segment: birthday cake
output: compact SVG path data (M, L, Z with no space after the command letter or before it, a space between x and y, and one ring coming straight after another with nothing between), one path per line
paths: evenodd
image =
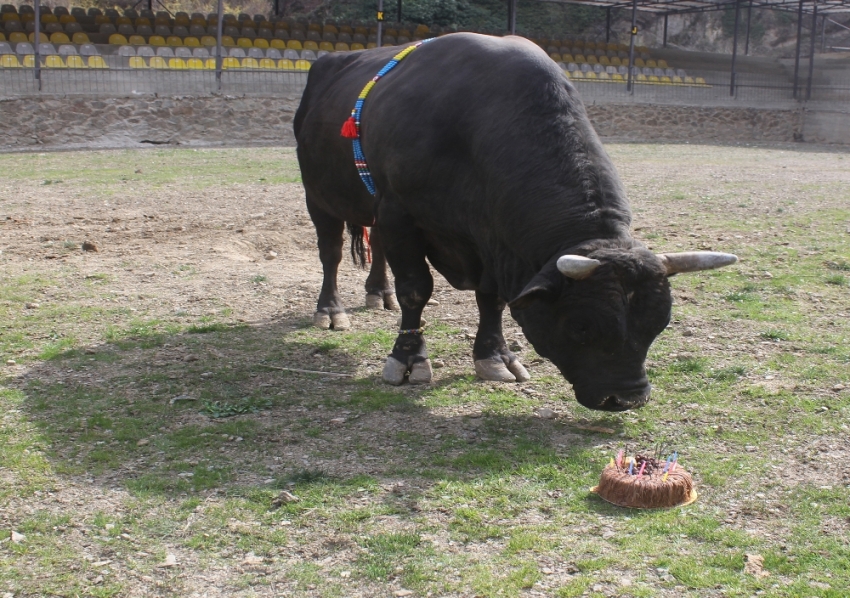
M673 507L688 504L696 500L697 494L694 488L692 476L678 464L678 454L664 460L650 456L638 455L624 459L622 452L603 469L599 483L592 491L608 502L623 507L650 509Z

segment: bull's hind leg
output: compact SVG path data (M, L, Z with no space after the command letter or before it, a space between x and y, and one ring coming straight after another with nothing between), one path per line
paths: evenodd
M396 311L400 309L393 288L389 282L387 274L387 263L378 227L372 227L370 240L372 260L370 272L365 283L366 295L366 308L379 310L384 309Z
M344 222L326 213L307 197L307 208L317 232L319 253L323 269L323 281L315 313L313 317L313 326L326 329L343 330L350 328L350 323L343 306L337 287L337 273L342 257Z
M485 380L511 382L516 381L520 382L527 381L530 377L527 371L516 356L508 350L502 331L502 316L506 304L497 295L476 291L476 299L479 309L480 319L475 341L473 347L473 353L476 375L480 378Z
M392 351L388 357L383 372L384 382L395 385L402 384L408 371L410 383L427 383L431 381L432 371L420 325L422 312L433 291L433 279L426 260L425 243L421 234L412 223L412 219L404 210L388 201L383 201L380 206L378 220L384 250L395 279L396 292L402 313L400 330Z

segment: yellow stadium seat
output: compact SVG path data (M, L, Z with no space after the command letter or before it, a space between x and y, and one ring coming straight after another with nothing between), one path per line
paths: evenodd
M231 36L222 36L222 41L221 43L223 47L235 47L236 43L235 42Z
M366 45L366 49L372 49L377 47L377 44L374 42L368 42Z
M314 31L321 32L321 25L318 23L310 23L308 26L308 31Z
M21 66L16 56L12 54L5 54L0 56L0 68L20 68Z
M81 45L82 44L86 44L91 43L86 33L81 32L77 32L73 34L72 41L75 44Z
M267 58L262 58L264 59L259 60L259 66L258 68L267 70L272 69L276 68L275 60Z
M42 14L41 17L41 22L45 24L54 23L58 23L58 19L55 15L51 14Z
M9 38L9 42L16 43L27 42L27 37L25 33L21 32L11 32Z
M612 81L617 82L624 82L624 76L618 73L612 75Z
M646 67L651 68L657 68L658 66L655 60L649 59L645 61Z
M677 76L673 76L672 79L672 83L675 85L679 85L683 84L683 81L681 77Z
M288 59L279 59L277 65L277 69L288 70L294 70L295 66L293 62Z
M295 69L298 70L309 70L311 66L310 62L306 60L299 60L295 62Z
M669 68L668 64L665 60L661 59L657 61L658 68L666 69Z
M135 25L136 27L143 26L151 26L151 23L149 19L145 17L140 17L135 20Z
M20 15L20 21L26 23L30 22L34 22L34 14L32 13L25 13Z
M160 56L154 56L150 58L149 64L150 68L160 69L164 69L169 68L164 58Z
M143 36L138 35L133 35L129 37L128 42L131 45L145 45L145 41Z
M595 72L590 71L586 73L585 74L584 78L590 80L597 80L597 76Z
M556 62L561 62L562 58L560 54L558 53L550 53L549 55L552 60Z
M174 24L177 26L182 26L187 27L190 25L190 21L188 17L183 15L179 15L181 16L176 16L174 20Z
M259 68L259 64L255 58L248 57L241 60L241 64L242 68L246 68L255 69Z
M359 50L364 50L365 48L363 44L359 43L352 43L350 47L352 51Z
M170 58L168 61L168 68L173 69L181 70L186 69L186 65L185 61L181 58Z
M315 52L319 50L318 44L314 41L310 40L308 40L303 43L303 49L306 50L310 50Z
M618 57L614 57L610 59L611 65L616 66L620 66L626 64Z
M268 40L261 38L256 38L253 43L253 47L258 48L264 49L268 49L270 46Z
M196 17L191 19L190 24L191 25L199 25L197 26L207 27L207 20L201 17Z
M607 56L601 56L599 59L599 63L604 66L609 66L612 64Z
M286 44L286 48L289 49L297 50L301 50L303 49L300 41L298 40L288 40Z
M575 62L580 64L586 62L586 57L582 54L576 54L575 57Z
M223 59L222 66L223 69L240 68L240 64L237 58L228 57Z
M157 35L153 35L148 39L148 44L152 46L165 46L167 41L161 36Z
M109 44L114 45L127 45L128 41L124 35L118 33L110 35L109 40Z
M216 68L216 59L214 58L209 58L204 61L204 68L208 70L215 70Z
M339 27L339 33L346 33L350 35L354 33L353 28L348 25L344 25Z
M646 65L642 58L635 58L634 62L634 66L644 68L642 67L646 67Z
M602 72L597 75L597 79L604 81L610 81L610 75L606 72Z
M22 66L26 68L34 68L35 64L35 59L34 55L26 55L23 57L23 61Z
M96 15L94 21L96 25L105 24L111 24L112 22L111 18L105 15Z
M50 35L50 42L54 44L67 44L71 43L70 40L66 34L61 32L56 32Z
M345 51L346 52L351 50L350 45L344 42L338 42L334 47L336 51L341 52Z
M170 26L170 18L166 17L156 17L154 20L154 26Z
M571 72L571 78L574 79L582 79L584 78L584 74L581 70L576 70Z
M166 43L168 46L175 47L183 46L183 41L180 37L176 36L170 36L166 39Z
M702 77L696 77L695 79L695 83L698 85L706 86L707 84L704 78Z
M562 62L568 63L571 62L575 62L574 58L573 58L572 54L563 54L561 55L562 59Z
M324 41L319 44L319 50L321 51L334 52L334 44Z
M239 47L245 48L249 48L253 47L253 43L251 39L242 37L237 39L236 45Z
M189 47L200 47L201 45L199 39L196 37L191 36L183 39L183 45Z
M86 68L85 62L84 62L82 57L78 55L70 55L66 57L66 64L68 68Z
M687 85L691 85L695 83L694 79L690 76L685 76L683 82Z
M281 49L285 49L286 48L286 44L284 40L281 40L276 38L271 40L269 44L271 48Z
M87 62L88 67L91 68L101 69L105 69L109 68L102 57L98 55L99 56L89 56Z
M646 76L646 75L641 74L637 74L635 78L636 83L637 82L646 83L648 80Z
M6 40L5 34L2 32L0 32L0 42L5 42Z
M660 83L663 85L670 85L673 83L672 79L668 76L664 76L660 77Z
M339 33L339 31L336 26L330 25L325 25L323 29L322 33L331 33L335 35Z
M115 19L115 24L116 26L125 25L132 25L132 21L130 18L126 17L119 17Z
M145 62L143 57L134 56L129 58L129 68L147 68L147 64Z
M17 13L2 13L2 20L4 23L8 21L20 21L20 18Z
M49 39L47 35L43 32L40 32L39 37L39 43L49 43ZM30 43L34 43L35 37L35 33L33 32L29 34L28 38L27 38Z
M191 58L186 61L185 68L193 70L203 70L205 67L202 59L197 58Z
M216 46L216 38L212 36L206 35L208 36L202 36L200 40L201 45L205 47L212 47Z
M658 77L654 75L650 75L647 79L649 83L653 84L657 84L661 82L660 81Z
M598 60L596 56L594 55L591 55L587 56L587 63L590 64L597 64Z

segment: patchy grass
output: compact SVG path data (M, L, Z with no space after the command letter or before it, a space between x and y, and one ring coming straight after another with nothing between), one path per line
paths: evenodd
M850 183L843 153L696 146L608 146L632 197L637 232L655 252L705 248L736 252L742 259L734 268L673 278L676 303L670 328L653 344L647 363L655 397L644 410L619 414L593 413L578 405L558 372L527 347L519 352L534 378L526 385L479 382L470 373L475 301L438 283L439 306L428 311L431 356L446 361L429 387L387 387L379 382L380 367L394 340L395 315L352 310L352 331L320 331L307 326L318 285L301 287L280 277L303 266L283 263L273 275L248 259L212 272L198 256L175 253L172 261L142 250L91 265L74 257L85 231L68 228L49 249L57 258L30 262L24 254L0 253L0 354L4 368L0 382L0 503L0 593L61 596L204 595L384 596L406 588L418 596L750 596L843 596L850 585L848 416L850 412L850 331L846 277L850 260ZM138 201L172 185L184 190L254 189L297 176L291 150L156 151L96 152L0 157L13 183L109 197L138 185ZM616 450L646 450L660 442L677 450L697 481L701 499L689 507L663 511L629 511L610 506L587 491ZM353 306L360 304L363 274L344 272L340 285ZM157 241L204 252L218 241L187 242L178 230ZM311 238L280 258L308 260L318 268ZM745 554L761 554L767 576L743 573ZM126 291L128 273L142 273L139 290ZM280 370L278 366L351 375L345 377ZM249 303L268 313L261 319L244 314ZM557 413L553 420L534 415L544 405ZM22 243L27 233L0 229ZM267 209L257 200L245 213ZM34 199L26 210L46 210ZM12 543L11 530L26 537ZM277 311L289 301L298 309Z

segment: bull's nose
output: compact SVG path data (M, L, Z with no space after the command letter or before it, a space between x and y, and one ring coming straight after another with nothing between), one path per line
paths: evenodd
M642 407L648 403L650 396L649 390L644 392L624 394L620 394L609 396L605 401L603 409L615 411L623 411Z

